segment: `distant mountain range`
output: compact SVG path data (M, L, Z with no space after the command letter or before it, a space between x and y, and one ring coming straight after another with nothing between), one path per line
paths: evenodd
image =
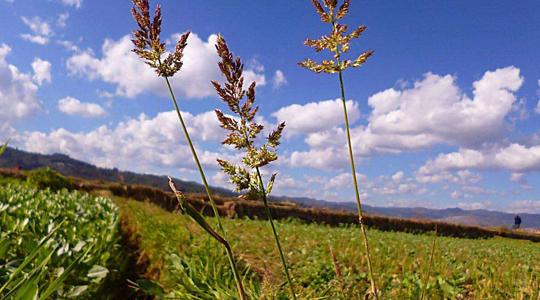
M26 152L9 147L0 158L0 168L12 168L19 167L26 170L48 166L67 176L71 176L86 179L110 181L151 186L165 191L169 189L166 176L160 176L148 174L142 174L114 169L100 168L88 163L73 159L66 155L62 154L45 155ZM464 210L459 208L433 209L418 207L377 207L366 205L364 207L366 213L392 217L422 219L487 227L510 227L513 223L514 214L487 210ZM315 207L356 212L356 204L352 202L334 202L303 197L291 197L282 196L270 198L271 201L288 201L293 202L303 207ZM178 185L185 192L204 193L204 187L196 182L175 179ZM540 228L540 214L520 214L523 227L534 228ZM238 196L238 193L219 187L211 187L215 193L228 197Z

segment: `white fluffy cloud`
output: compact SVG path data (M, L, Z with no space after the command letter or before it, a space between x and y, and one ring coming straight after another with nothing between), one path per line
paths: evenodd
M160 168L194 168L193 162L189 148L186 144L175 112L171 111L160 113L152 118L142 114L137 118L118 123L114 128L104 125L88 132L72 132L62 128L49 133L37 132L26 132L24 138L24 148L29 151L43 153L52 153L59 152L105 167L116 167L138 171L156 170ZM221 131L217 121L208 117L214 112L208 112L196 115L184 113L187 124L190 124L189 131L196 134L192 136L196 142L218 138ZM218 168L215 159L219 154L213 152L199 150L201 160L207 167ZM224 158L231 159L226 155L219 155Z
M398 183L402 181L404 177L404 173L403 171L399 171L395 173L391 176L391 177L394 182L398 182Z
M276 70L273 79L273 87L277 89L284 85L285 85L288 83L283 71L279 70Z
M366 186L370 193L384 196L401 195L411 194L420 195L424 194L427 192L426 188L416 182L412 177L406 176L403 171L396 171L393 175L389 176L384 175L380 176L373 182L369 182Z
M429 160L426 164L419 168L418 173L423 174L436 174L441 172L450 170L473 169L501 169L519 173L530 171L540 170L540 146L527 146L515 143L510 144L510 145L488 149L475 150L471 149L460 149L456 152L448 153L438 155L434 160Z
M102 117L107 114L105 110L98 104L94 103L81 102L81 101L75 98L71 97L66 97L59 100L57 106L60 111L66 114L70 115L74 115L89 118Z
M49 43L49 38L43 36L28 34L21 34L21 38L32 43L33 43L41 45L45 45Z
M517 201L511 202L508 206L508 207L511 211L519 213L540 213L540 201L538 200L519 200L521 201Z
M292 167L306 167L310 168L326 170L331 169L340 169L346 166L348 160L345 150L341 151L333 148L326 148L324 149L313 149L306 151L294 151L286 160L288 164Z
M317 132L343 124L344 124L342 103L341 99L307 103L303 105L295 104L288 106L282 108L271 114L280 122L285 121L287 126L285 133L288 136ZM358 103L349 100L346 102L349 113L350 122L356 121L360 115L360 111L358 107Z
M43 60L39 58L35 58L32 64L31 65L34 72L33 79L38 85L40 85L44 82L46 82L50 83L52 79L51 74L51 69L52 65L49 61Z
M144 92L151 92L158 95L166 96L167 92L162 78L158 78L153 70L143 62L136 54L132 52L133 46L129 34L116 41L107 39L102 46L102 57L96 57L91 51L87 51L73 55L67 60L67 67L70 72L93 80L98 79L116 86L116 95L132 98ZM201 98L216 95L210 82L221 78L217 65L218 59L215 49L217 35L210 35L207 41L202 40L193 32L188 39L188 45L184 51L183 66L181 71L170 80L175 91L188 98ZM253 70L247 69L245 73L246 82L253 80L257 82L259 86L266 84L265 75ZM180 35L174 34L170 40L176 41Z
M473 83L473 97L471 98L461 91L456 84L456 77L449 75L441 76L429 73L411 87L399 90L392 88L375 94L369 98L368 103L372 108L367 125L359 125L351 129L352 139L355 155L364 156L380 153L396 153L421 150L439 144L455 145L465 148L480 145L487 142L500 141L508 131L506 118L511 112L516 99L515 93L522 85L523 79L518 68L512 66L492 71L488 71L477 81ZM294 105L283 108L272 115L276 118L290 120L287 134L307 133L305 140L310 149L302 152L293 152L289 162L296 165L309 166L311 161L328 162L316 164L319 168L340 168L335 159L325 155L332 154L345 155L346 138L344 129L336 126L343 124L342 107L326 101L304 105ZM359 115L359 111L352 110L353 121ZM301 163L302 158L311 160ZM462 169L472 167L464 165Z
M477 173L472 172L469 170L461 170L452 172L447 170L440 170L434 171L424 168L420 168L415 174L417 181L423 183L454 183L462 185L470 185L475 184L481 181L482 177Z
M74 42L67 40L57 40L56 43L60 45L66 49L67 51L77 53L81 51L81 50Z
M344 172L339 174L324 181L323 186L324 190L329 190L347 188L353 188L352 172ZM361 173L357 173L357 178L360 186L364 186L367 180L367 176Z
M72 6L76 8L80 8L82 4L83 0L61 0L61 1L64 5L71 6Z
M16 66L10 64L6 61L6 57L11 50L11 48L5 44L1 44L0 49L0 126L5 127L8 122L33 114L41 109L41 104L36 95L38 87L32 80L32 75L20 72Z
M480 80L473 83L473 98L470 98L460 90L456 83L456 78L449 75L441 76L430 73L426 73L423 80L415 82L413 88L402 90L389 89L371 96L368 101L373 110L369 118L371 130L377 134L403 134L410 135L425 134L432 135L435 139L456 145L476 145L490 139L501 137L505 130L505 118L512 110L512 106L516 100L514 93L522 86L523 79L518 68L512 66L492 71L487 71Z
M469 168L476 169L485 166L485 156L481 151L469 149L459 149L459 151L445 154L439 154L437 158L433 160L428 161L425 165L419 168L418 173L424 175L438 174L444 171L452 170L469 169Z
M28 18L23 16L21 19L26 26L32 31L32 34L26 33L20 36L25 40L42 45L48 44L51 38L54 34L51 25L47 22L38 17Z
M56 24L58 27L62 28L66 27L66 23L70 15L66 11L66 13L59 14L57 19Z

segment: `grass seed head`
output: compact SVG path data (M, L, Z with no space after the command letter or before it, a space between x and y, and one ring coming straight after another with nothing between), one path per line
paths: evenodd
M351 33L347 34L348 26L336 22L346 16L349 11L350 4L350 0L345 0L336 12L337 0L324 0L324 4L326 11L318 0L312 0L313 5L320 16L323 22L332 24L332 32L317 39L306 39L304 44L312 48L317 52L327 50L331 52L334 59L328 60L323 60L320 64L308 58L299 63L300 66L317 73L328 73L330 74L340 72L350 67L357 68L361 66L374 53L371 50L364 52L355 59L342 59L342 55L350 50L350 42L360 37L362 33L368 28L362 25L351 31Z
M277 128L268 135L266 143L260 146L255 145L256 139L265 127L254 121L259 107L254 105L256 97L256 83L252 82L246 89L244 88L243 65L239 57L234 57L225 40L222 36L218 36L216 48L220 60L218 64L226 82L222 84L216 81L211 81L221 100L226 103L230 110L235 116L228 116L220 110L215 111L221 127L228 131L227 135L222 144L234 146L236 149L245 151L242 161L243 167L218 158L218 162L224 172L229 175L231 183L235 185L237 191L246 191L245 198L259 198L263 192L260 186L260 182L256 172L247 171L267 165L278 158L276 150L279 145L285 123L279 124Z
M165 43L162 43L160 37L162 20L161 9L159 5L156 6L153 19L151 19L149 9L149 0L132 0L134 6L131 11L134 18L139 28L134 31L132 41L135 47L133 51L151 67L155 70L158 76L167 77L171 77L179 71L183 65L182 60L184 50L187 45L187 40L189 36L190 32L184 33L179 39L173 52L169 54L163 61L162 57L165 53Z

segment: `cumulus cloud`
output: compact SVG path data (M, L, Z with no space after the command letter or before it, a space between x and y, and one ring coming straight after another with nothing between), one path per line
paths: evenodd
M280 70L276 70L273 79L273 87L277 89L288 83L284 73Z
M404 173L403 171L399 171L397 172L391 176L391 177L394 182L398 182L398 183L402 181L404 177Z
M426 193L427 189L421 185L416 182L412 177L406 176L403 171L398 171L390 176L383 175L378 177L376 181L370 182L366 185L370 193L387 196L396 195L401 195L412 194L421 195Z
M370 129L363 126L359 126L351 129L351 136L354 152L357 157L357 159L379 153L385 153L394 154L406 151L412 151L425 148L436 143L432 136L421 134L413 136L401 135L382 135L374 134ZM320 164L317 168L326 169L338 169L348 165L348 160L325 156L329 154L345 157L349 157L345 147L347 142L345 129L337 127L326 130L307 134L305 141L310 149L303 151L298 151L294 152L296 165L310 166L310 161L301 162L300 159L309 159L322 162L326 160L326 164ZM293 163L293 160L288 161Z
M511 202L508 206L509 210L518 213L540 213L540 201L538 200L519 200L521 201L517 201Z
M327 100L316 102L311 102L303 105L295 104L288 106L282 108L271 114L279 121L285 121L287 125L285 135L290 136L309 133L318 132L325 129L344 124L342 102L341 98L333 100ZM358 107L358 103L348 100L347 105L350 121L354 123L360 116L360 111Z
M352 172L343 172L322 182L324 190L329 190L346 188L353 188ZM365 174L357 173L357 179L360 183L360 185L364 185L368 178Z
M450 75L440 76L428 72L421 81L415 82L412 88L403 90L389 89L371 96L368 101L373 110L369 118L371 130L377 134L406 134L410 135L423 134L432 135L435 139L456 145L477 145L488 140L501 137L505 130L505 118L511 111L516 98L514 94L521 86L523 81L518 68L512 66L492 71L487 71L480 80L473 83L473 97L471 98L462 92L456 84L456 78Z
M531 187L528 182L527 178L525 178L524 173L514 172L512 173L511 174L510 179L511 181L519 184L522 188L527 189L531 189Z
M21 38L32 43L33 43L41 45L45 45L49 43L49 38L43 36L28 34L21 34Z
M62 3L67 6L72 6L78 9L79 8L81 7L83 0L61 0Z
M52 79L51 74L51 69L52 65L49 61L43 60L39 58L35 58L32 64L31 65L34 72L33 79L38 85L40 85L44 82L46 82L50 83Z
M300 191L300 195L303 195L306 187L301 182L294 178L286 174L278 174L272 190L273 195L286 195L290 196L294 194L298 195Z
M247 88L251 82L256 82L257 87L258 86L265 86L266 84L266 76L262 73L257 73L257 71L252 70L248 69L243 72L244 78L244 88Z
M455 199L459 199L464 197L463 196L461 192L457 191L453 191L451 194L451 198Z
M355 153L356 155L366 156L378 153L399 153L403 151L412 151L422 149L432 145L438 142L431 136L426 134L422 134L411 136L406 135L390 134L381 135L373 133L369 127L359 126L351 129L351 137ZM345 129L336 127L331 129L308 134L305 141L309 146L314 148L335 147L346 143L346 136Z
M331 169L340 169L344 167L348 163L348 159L346 154L345 149L324 148L326 149L313 149L306 151L294 151L286 160L290 167L306 167L310 168L326 170Z
M29 151L43 153L64 153L78 159L90 162L103 167L116 167L139 171L156 170L160 168L193 168L193 162L189 148L185 143L178 122L176 112L171 111L160 113L152 118L142 114L137 118L130 119L119 123L114 127L104 125L88 132L74 132L61 128L48 133L38 132L25 132L24 137L24 148ZM211 121L208 116L214 112L208 112L196 115L184 113L186 123L190 125L188 131L199 133L193 136L197 142L216 138L221 129L216 121ZM228 154L220 154L209 151L199 151L202 163L210 169L217 169L215 158L219 156L231 159Z
M93 103L82 102L75 98L69 96L59 100L57 106L60 111L68 115L73 115L88 118L104 117L107 113L99 104Z
M66 13L59 14L57 19L56 24L58 27L62 28L66 27L66 23L70 15L66 11Z
M7 131L8 123L17 119L28 116L42 109L41 104L37 97L38 86L33 81L31 75L20 72L16 66L10 64L6 61L6 57L11 50L11 48L5 44L0 44L0 108L0 127L5 128L1 131Z
M37 44L44 45L49 43L50 39L54 34L54 33L50 24L39 17L28 18L23 16L21 19L26 26L33 32L31 33L25 33L20 35L23 39Z
M502 141L510 126L505 118L513 111L516 100L515 92L522 86L523 79L518 68L511 66L492 71L488 71L477 81L473 82L473 98L469 97L457 86L455 77L450 75L441 76L431 73L426 73L422 79L415 82L412 87L399 89L393 88L379 92L369 97L368 103L372 110L369 116L367 125L359 125L351 129L353 147L356 155L365 156L381 153L399 153L405 151L419 151L438 144L458 146L468 150L486 143ZM305 140L310 149L302 152L291 153L296 156L294 162L298 165L309 165L309 162L300 163L299 158L314 159L314 154L341 153L346 139L345 130L339 126L343 123L342 108L337 105L332 105L331 100L304 105L294 105L283 108L272 115L279 119L290 120L287 134L291 135L303 133L307 134ZM353 108L351 113L353 121L359 116L359 111ZM472 158L478 158L478 154L471 158L469 164L480 164ZM466 161L454 162L463 164L460 169L473 167L465 165ZM317 157L314 161L323 161L328 157ZM470 150L467 155L473 155L476 150ZM457 157L448 157L447 159L460 159ZM326 163L328 167L338 165ZM329 106L316 105L323 103Z
M67 67L70 72L93 80L98 79L116 86L116 95L132 98L144 92L149 92L165 97L167 92L164 86L163 79L156 76L155 72L140 59L132 50L133 46L129 34L117 40L106 39L102 47L102 57L96 57L92 51L85 51L71 56L67 61ZM171 79L173 89L181 95L187 98L204 98L215 94L210 80L220 80L221 76L217 66L218 58L215 49L217 35L210 35L206 41L201 40L196 34L192 33L188 40L188 45L184 51L183 66L181 71ZM246 69L245 74L246 82L253 80L260 86L267 84L264 75L254 70ZM174 34L170 40L175 41L179 38L179 34Z
M82 50L73 42L68 40L57 40L56 42L63 47L68 51L71 52L78 53Z
M506 146L478 150L461 148L456 152L441 154L434 159L430 160L419 169L419 173L426 174L432 174L449 170L472 169L499 169L508 170L517 173L540 170L540 146L527 146L516 143L513 143Z

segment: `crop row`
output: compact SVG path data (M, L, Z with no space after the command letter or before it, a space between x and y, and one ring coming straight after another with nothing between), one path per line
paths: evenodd
M50 296L54 298L76 297L81 298L89 298L97 291L109 272L107 264L111 257L117 235L118 209L110 200L74 191L63 190L55 192L48 189L36 189L23 184L0 185L0 298L29 299Z

